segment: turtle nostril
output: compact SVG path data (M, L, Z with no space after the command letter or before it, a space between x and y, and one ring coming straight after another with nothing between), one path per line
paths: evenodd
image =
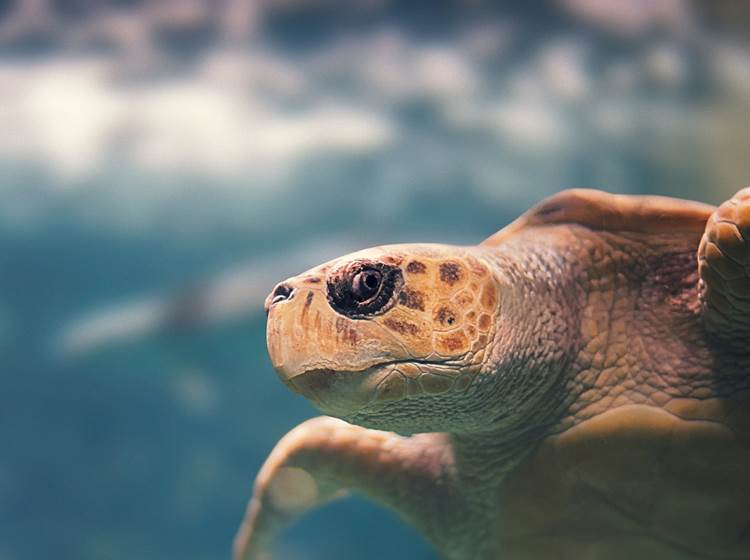
M291 298L294 292L294 288L286 283L281 283L276 286L271 295L270 302L271 305L287 300Z

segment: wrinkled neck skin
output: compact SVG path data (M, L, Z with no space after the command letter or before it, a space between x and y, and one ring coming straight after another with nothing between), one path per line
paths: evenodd
M498 295L492 335L480 363L471 365L473 380L464 390L435 395L423 395L360 411L344 419L356 425L408 434L439 431L410 441L410 452L421 457L418 441L433 441L446 448L439 487L449 494L433 527L417 523L448 558L494 558L493 550L479 550L477 546L492 546L497 511L517 467L547 439L613 408L636 404L662 408L673 398L703 399L730 394L749 378L736 372L750 369L747 356L734 355L711 342L704 331L699 305L696 252L699 239L684 235L595 232L585 227L568 224L532 228L515 234L496 246L479 246L465 250L488 265L493 273ZM424 499L405 490L412 505Z
M748 378L734 373L749 366L747 357L727 356L726 350L708 345L699 313L695 254L697 240L596 232L584 228L551 226L527 232L493 248L477 247L485 260L493 263L503 297L498 309L498 326L493 347L483 367L483 374L466 394L480 419L476 425L446 426L453 448L455 472L467 494L469 508L493 508L505 476L534 451L540 441L610 409L631 404L660 407L672 397L705 398L731 393Z
M500 486L505 476L533 450L540 440L553 431L565 416L570 403L563 388L568 382L581 347L580 324L588 286L584 263L570 259L567 246L577 240L558 235L551 235L548 243L540 243L539 236L516 239L496 247L477 247L478 255L492 265L501 294L496 317L496 333L482 369L482 374L466 393L474 408L481 405L482 411L475 425L447 427L453 449L456 475L470 495L475 488L477 494L466 496L473 506L493 508L497 497L489 489Z

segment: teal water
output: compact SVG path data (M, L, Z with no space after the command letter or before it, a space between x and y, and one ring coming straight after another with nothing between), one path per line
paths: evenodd
M283 274L296 273L314 261L337 256L341 248L416 241L475 243L494 232L538 200L568 186L596 186L615 192L668 194L718 203L750 181L742 125L750 90L750 65L730 22L700 13L689 31L664 22L626 33L563 10L556 1L536 8L509 5L484 12L441 3L428 9L409 2L336 10L317 4L268 11L238 39L208 16L149 28L158 57L138 58L141 45L66 44L79 19L106 33L107 26L78 4L61 2L52 32L38 36L11 17L11 3L0 3L0 24L13 23L19 35L0 33L0 438L0 560L226 559L258 469L278 438L316 411L278 382L266 356L262 297ZM435 556L422 539L387 512L356 496L303 517L277 544L277 559L427 559ZM95 312L144 306L168 316L159 323L101 336L78 352L66 351L65 340ZM245 304L206 320L201 295L239 266L239 284L252 288ZM135 2L115 3L144 25L150 21ZM116 328L130 323L115 315Z

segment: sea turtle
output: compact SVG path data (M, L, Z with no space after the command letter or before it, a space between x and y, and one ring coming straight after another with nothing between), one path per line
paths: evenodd
M332 261L279 284L267 298L270 359L284 382L330 416L312 419L295 428L278 443L258 475L248 513L235 542L236 559L259 559L276 533L293 518L351 488L396 511L448 559L750 559L750 187L716 209L705 204L655 196L625 196L584 189L569 190L549 198L476 247L429 244L390 245L361 251Z

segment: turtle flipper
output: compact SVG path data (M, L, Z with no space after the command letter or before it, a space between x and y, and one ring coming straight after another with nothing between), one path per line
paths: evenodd
M295 519L311 509L326 503L350 490L356 490L393 509L416 527L426 529L423 533L429 538L432 531L441 531L436 512L443 510L450 495L454 494L449 472L452 468L452 460L443 434L423 434L407 438L393 433L366 429L329 417L318 417L300 424L279 441L257 476L252 497L248 505L246 516L235 538L234 560L259 560L269 558L268 553L274 538Z
M706 328L719 338L729 343L740 343L747 345L747 337L750 332L750 186L740 191L731 199L720 206L710 217L698 250L699 270L701 281L701 298Z

